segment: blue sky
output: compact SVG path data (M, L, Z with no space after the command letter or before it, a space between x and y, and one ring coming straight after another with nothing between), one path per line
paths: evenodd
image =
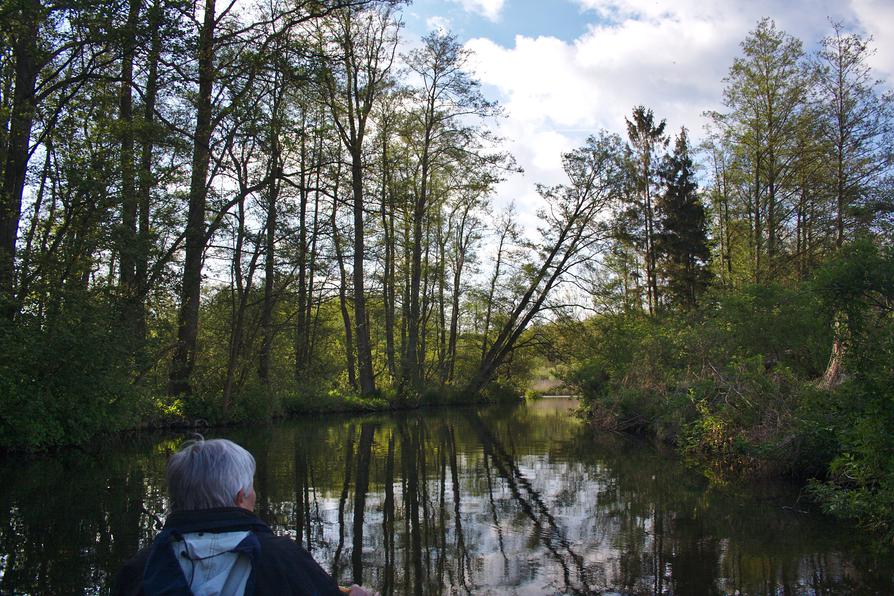
M878 77L890 83L894 78L894 0L568 0L416 0L402 11L408 43L438 26L451 31L474 53L468 67L483 84L486 94L502 103L507 117L493 124L525 172L498 187L496 204L515 202L528 228L533 230L539 199L534 185L563 183L560 156L602 128L624 135L624 118L639 103L651 108L658 118L664 118L673 134L685 125L696 141L702 136L705 110L722 109L723 80L734 58L740 54L740 44L763 16L771 17L780 29L802 40L808 53L831 31L829 19L844 23L847 29L874 38L875 55L870 62Z
M505 46L513 45L516 34L530 37L551 36L567 40L574 39L587 31L587 18L578 2L564 0L508 0L503 3L495 20L486 15L463 7L461 3L442 0L415 0L404 12L404 20L408 31L419 36L432 29L428 21L433 17L440 17L450 21L450 30L463 40L483 37Z

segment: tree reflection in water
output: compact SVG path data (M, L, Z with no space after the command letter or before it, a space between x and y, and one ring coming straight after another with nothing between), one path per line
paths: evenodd
M268 428L221 430L221 434L245 445L258 460L258 512L279 532L296 538L343 583L361 582L386 594L584 594L605 592L696 594L729 593L838 593L894 591L889 555L868 550L859 534L833 524L829 519L784 508L798 496L779 484L735 489L712 488L694 471L636 441L591 433L569 415L568 404L542 402L515 408L461 409L296 421ZM156 435L87 454L71 453L0 465L0 593L102 593L119 563L154 535L152 515L164 515L163 471L166 454L177 446L175 438L161 440Z

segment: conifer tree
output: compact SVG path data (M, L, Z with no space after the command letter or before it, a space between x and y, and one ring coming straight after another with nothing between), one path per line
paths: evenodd
M698 195L693 164L690 154L687 130L683 127L676 139L674 150L663 159L660 172L664 187L664 191L658 202L660 232L656 238L656 250L658 257L658 267L666 281L666 294L671 304L687 308L694 306L699 295L707 285L708 277L707 263L709 256L706 229L706 217L704 208Z

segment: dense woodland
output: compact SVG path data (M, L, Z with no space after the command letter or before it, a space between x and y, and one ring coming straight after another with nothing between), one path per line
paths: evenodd
M706 134L672 129L646 106L632 107L625 137L601 131L563 158L567 182L541 190L539 229L520 230L513 207L493 204L494 187L519 170L494 133L501 108L486 98L467 68L468 52L444 30L414 41L401 37L400 2L271 0L255 4L188 0L44 1L3 2L0 53L0 447L33 449L83 441L100 432L196 419L212 423L262 419L303 411L394 407L520 395L535 369L551 368L580 394L595 425L648 431L673 441L721 482L731 473L786 473L815 478L811 487L829 508L889 532L894 525L894 395L892 99L870 69L871 42L833 23L815 52L764 19L749 33L724 82L723 110L709 113Z

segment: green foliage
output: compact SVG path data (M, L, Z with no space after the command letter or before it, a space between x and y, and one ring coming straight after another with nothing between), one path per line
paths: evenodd
M488 384L482 391L479 399L485 403L509 403L518 402L523 394L523 392L519 385L507 381L496 380Z
M687 133L684 127L678 135L673 152L663 158L660 173L666 189L658 202L660 230L656 238L656 246L660 270L667 279L667 291L672 305L692 309L707 286L708 280L707 263L709 259L705 209L698 194L693 161L690 156Z
M839 312L844 344L844 367L846 380L830 397L831 412L827 427L837 443L837 454L831 462L827 482L813 482L811 488L829 512L857 519L874 530L885 534L889 540L894 538L894 442L890 439L894 433L894 252L888 247L881 249L864 240L847 247L816 276L816 287L829 309Z
M116 330L117 314L101 294L67 294L65 303L54 316L42 319L25 313L14 325L0 324L0 353L4 354L0 367L0 449L43 449L55 446L82 442L100 432L115 431L135 424L138 403L142 398L140 391L131 386L130 370L132 363L127 349L128 343Z
M751 286L738 290L717 291L695 311L655 317L633 314L597 317L587 322L568 381L579 390L592 423L614 429L647 431L675 442L678 448L717 482L738 475L788 474L802 478L814 477L810 489L830 513L856 518L875 531L894 537L894 346L894 252L865 240L846 246L817 272L814 280L792 287L777 285ZM830 391L820 384L837 329L844 346L844 383Z

